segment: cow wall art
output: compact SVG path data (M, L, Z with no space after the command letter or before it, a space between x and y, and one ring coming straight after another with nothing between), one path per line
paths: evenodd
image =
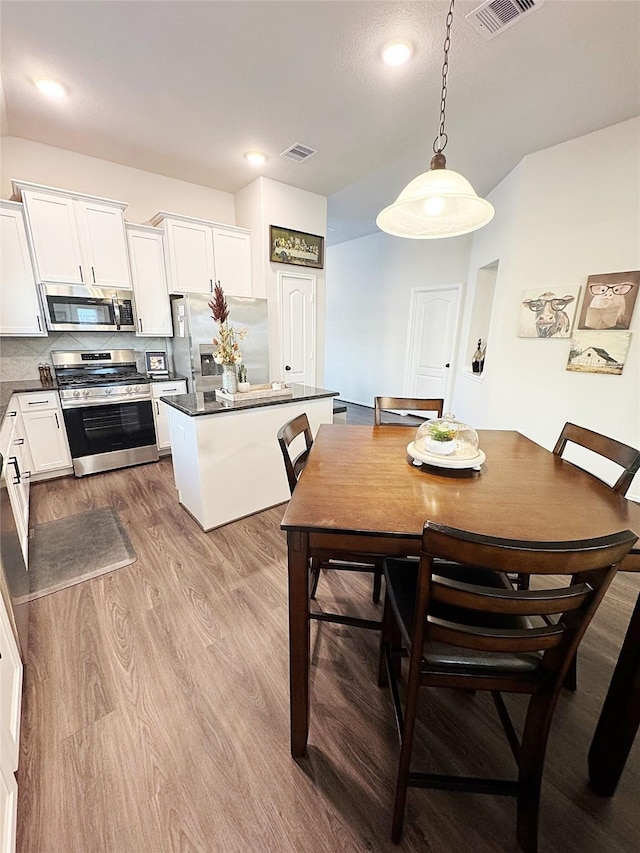
M578 324L578 329L605 330L626 330L630 328L631 320L640 284L640 271L589 275Z
M555 338L570 338L580 290L580 286L568 286L570 287L544 288L523 291L518 326L518 336L544 339Z

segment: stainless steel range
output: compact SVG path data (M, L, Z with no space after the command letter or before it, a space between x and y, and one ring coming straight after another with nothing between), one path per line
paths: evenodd
M80 477L89 474L159 460L153 416L151 388L147 377L137 371L135 353L132 349L92 351L55 351L51 353L56 376L60 389L60 398L76 476Z

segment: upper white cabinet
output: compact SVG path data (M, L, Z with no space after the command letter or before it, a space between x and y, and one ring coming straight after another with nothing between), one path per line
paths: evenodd
M170 302L168 293L164 254L164 237L161 231L156 228L126 224L126 232L137 318L137 326L136 335L141 336L160 336L169 337L173 336Z
M125 203L14 180L12 184L15 198L23 200L35 259L37 280L46 283L80 284L124 288L132 288L127 253L123 212Z
M171 213L160 212L151 221L154 226L162 224L165 229L168 261L169 293L182 293L189 292L212 293L216 283L220 284L225 292L231 295L252 296L251 269L251 236L248 230Z
M28 245L22 204L2 200L0 204L0 243L2 250L0 254L0 335L13 335L46 336L46 332L37 292L36 282Z

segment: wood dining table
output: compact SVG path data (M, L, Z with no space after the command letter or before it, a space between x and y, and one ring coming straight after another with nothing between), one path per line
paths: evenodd
M309 682L310 631L308 558L312 554L327 557L335 551L403 556L419 554L423 527L427 520L491 536L528 540L562 541L591 538L629 529L640 535L640 505L625 499L599 480L515 431L478 430L480 447L487 457L479 470L414 465L406 449L415 436L414 429L401 425L368 426L324 424L319 429L307 462L283 517L282 528L287 533L288 549L291 755L302 758L306 751L310 715ZM640 603L636 606L591 747L589 761L591 783L598 793L613 794L640 721ZM640 542L619 568L640 572Z

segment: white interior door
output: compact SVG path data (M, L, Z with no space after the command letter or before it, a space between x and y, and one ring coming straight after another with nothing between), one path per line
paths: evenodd
M455 285L450 287L413 289L409 321L407 369L405 379L405 394L412 397L437 398L445 398L445 408L450 394L451 378L451 363L455 349L461 286Z
M294 382L314 386L316 381L315 376L315 296L316 276L311 274L298 274L279 272L282 326L282 377L287 383Z

